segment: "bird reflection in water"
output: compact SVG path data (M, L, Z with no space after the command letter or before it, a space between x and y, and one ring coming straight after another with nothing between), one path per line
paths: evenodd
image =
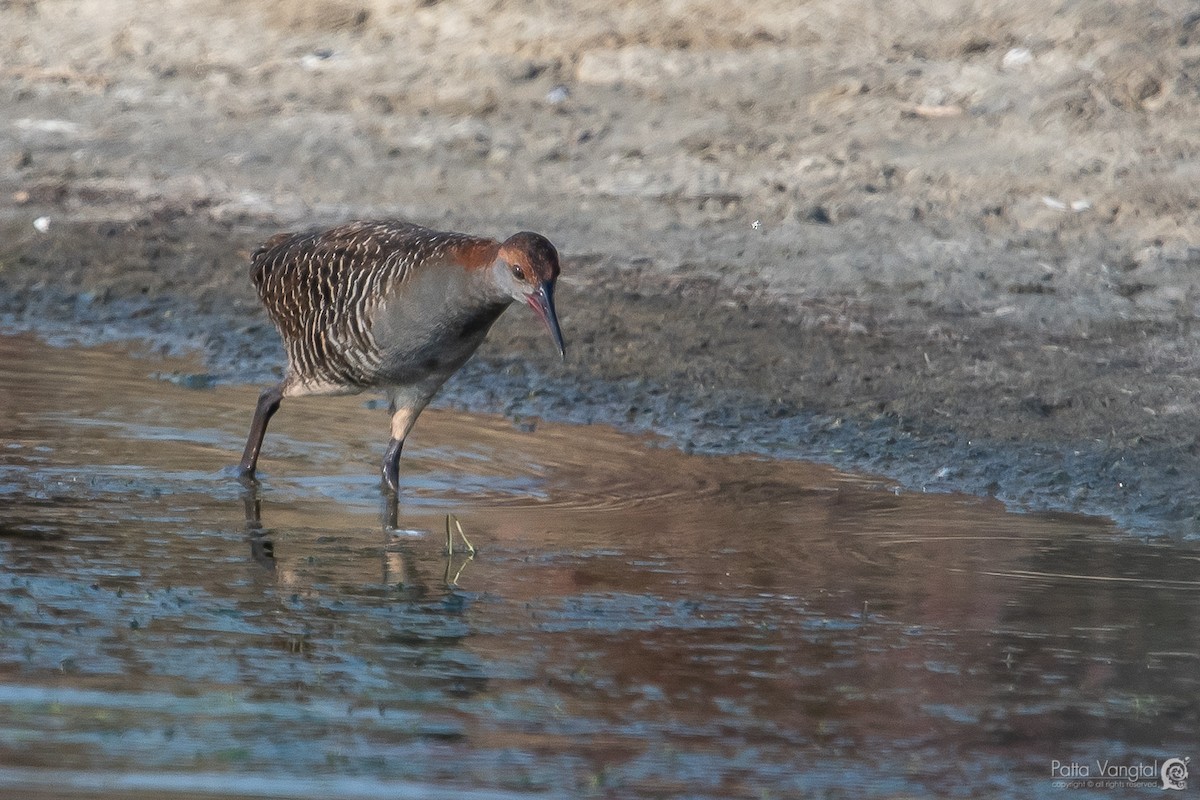
M418 599L425 594L425 583L414 565L415 560L410 547L397 536L403 534L398 527L398 503L395 493L385 493L382 498L382 583L390 586L398 579L397 586L413 599ZM277 568L275 545L270 529L264 526L262 516L262 499L259 482L256 478L242 479L243 488L241 494L244 510L245 527L252 560L265 569L274 572ZM466 535L460 521L451 513L445 516L445 561L442 579L443 588L454 589L467 567L474 559L477 551ZM455 548L456 535L463 545Z

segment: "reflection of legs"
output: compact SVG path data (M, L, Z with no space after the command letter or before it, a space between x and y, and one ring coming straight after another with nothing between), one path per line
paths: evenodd
M264 390L258 400L244 452L239 467L239 476L244 481L250 481L254 479L258 458L268 424L271 418L279 408L283 395L282 384Z
M276 563L273 540L267 537L264 532L260 531L253 534L249 537L252 559L261 566L269 570L275 570Z
M262 527L261 516L261 499L256 486L250 485L243 489L242 496L244 507L246 529L250 532L260 531Z
M261 519L261 501L256 483L251 479L242 490L247 536L250 545L252 559L264 567L271 570L275 569L275 559L272 541L263 527Z
M384 537L382 569L383 584L391 590L395 590L398 594L408 600L418 600L426 596L428 589L427 584L417 568L418 558L406 542L396 539L386 531Z

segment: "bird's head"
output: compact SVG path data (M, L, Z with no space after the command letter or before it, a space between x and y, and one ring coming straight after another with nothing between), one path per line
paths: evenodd
M545 325L561 354L565 359L565 347L554 305L554 289L560 270L558 254L552 243L542 235L530 232L520 232L508 238L500 247L493 267L495 280L498 286L514 299L528 304Z

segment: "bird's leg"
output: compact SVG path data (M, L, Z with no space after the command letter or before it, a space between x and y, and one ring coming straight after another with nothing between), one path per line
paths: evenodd
M384 455L382 465L382 476L385 487L393 493L398 493L399 464L403 445L403 439L391 438Z
M393 493L398 493L399 473L399 463L404 442L415 421L419 411L397 405L393 399L389 407L391 415L391 437L382 462L382 476L385 487Z
M245 483L253 483L258 459L268 423L279 407L283 396L282 383L265 389L259 397L244 452L239 467L239 477Z

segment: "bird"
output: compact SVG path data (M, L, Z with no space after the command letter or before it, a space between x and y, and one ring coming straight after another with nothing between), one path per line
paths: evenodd
M256 484L257 462L268 424L285 398L321 395L349 395L377 389L387 394L391 416L390 437L380 470L385 489L398 493L400 458L404 443L416 420L444 383L470 359L500 315L516 300L529 306L547 329L562 359L567 355L553 297L561 266L555 246L543 235L523 230L503 240L433 229L400 220L362 220L312 232L276 234L251 255L251 276L259 298L284 343L288 364L282 381L263 390L258 399L238 473L243 483Z

